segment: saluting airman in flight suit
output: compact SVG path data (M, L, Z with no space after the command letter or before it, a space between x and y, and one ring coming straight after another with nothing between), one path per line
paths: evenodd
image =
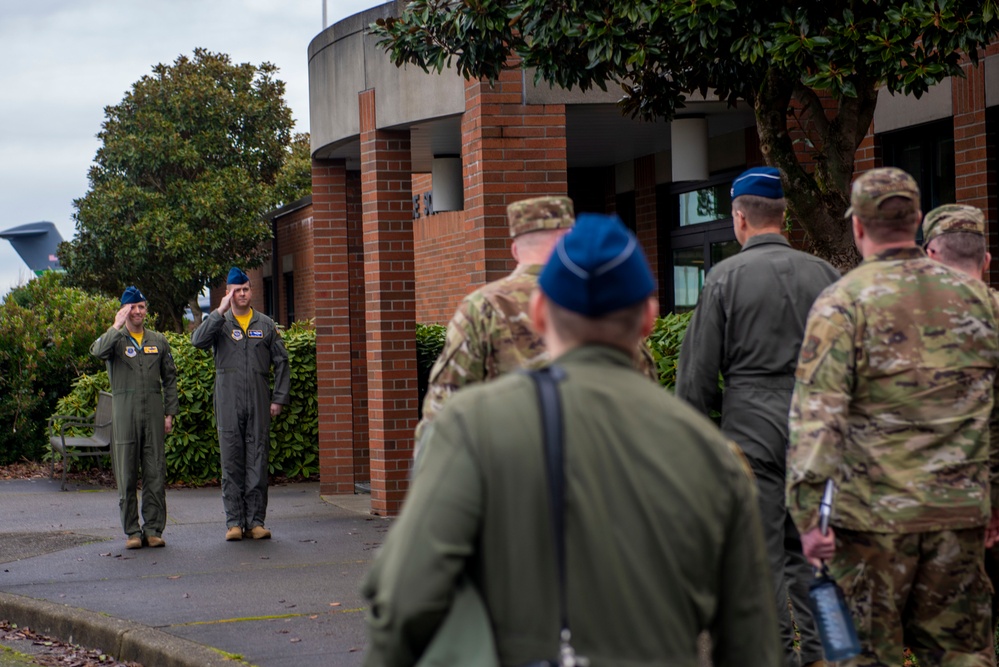
M140 548L144 543L151 547L165 546L162 534L166 524L164 436L172 430L172 421L179 409L176 382L176 371L169 344L163 335L143 328L147 311L145 298L136 287L128 287L122 296L120 309L111 328L93 343L90 349L91 354L107 363L111 385L113 424L112 462L118 488L121 524L127 537L126 549ZM140 529L136 494L140 467L142 476L142 512L143 524Z
M240 540L244 533L255 539L268 539L272 534L264 527L267 503L268 465L270 438L270 422L290 401L288 355L273 320L250 307L251 293L248 276L234 266L227 279L227 293L216 310L212 312L192 335L192 344L197 348L213 350L216 370L215 391L215 411L221 452L223 500L227 526L226 541ZM268 381L272 364L274 368L274 389L272 394Z

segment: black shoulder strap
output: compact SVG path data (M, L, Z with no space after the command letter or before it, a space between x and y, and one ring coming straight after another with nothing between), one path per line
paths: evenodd
M564 499L565 494L563 440L563 418L558 383L564 376L564 370L556 366L551 366L529 373L535 383L538 394L542 419L546 467L549 483L550 505L559 587L560 622L562 631L568 630L567 605L567 591Z

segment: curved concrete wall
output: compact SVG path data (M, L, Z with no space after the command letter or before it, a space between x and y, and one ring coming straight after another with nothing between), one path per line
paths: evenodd
M368 26L380 18L386 18L400 13L403 2L388 2L342 20L320 33L309 45L310 123L312 153L325 157L334 155L336 148L359 139L358 93L370 89L376 89L376 123L378 128L391 128L462 113L465 105L464 80L452 73L428 74L415 66L396 67L374 37L368 33Z

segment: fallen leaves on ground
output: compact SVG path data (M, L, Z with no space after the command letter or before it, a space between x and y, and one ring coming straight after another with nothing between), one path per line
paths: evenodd
M5 620L0 620L0 642L11 645L19 652L31 656L32 664L44 667L143 667L138 662L122 662L117 660L98 649L90 649L63 642L36 632L27 627L18 627ZM19 650L17 645L23 642L31 645Z

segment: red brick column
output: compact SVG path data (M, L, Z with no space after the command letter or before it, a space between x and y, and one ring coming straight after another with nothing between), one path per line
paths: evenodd
M987 141L985 117L985 94L984 69L967 63L963 66L965 77L951 77L952 87L955 165L956 169L956 198L958 202L984 209L988 208L987 176L988 172L986 145Z
M466 220L470 223L465 248L469 266L469 289L500 278L513 269L505 207L510 203L530 197L567 194L565 105L523 105L523 73L519 70L504 71L495 85L480 81L466 82L466 109L462 119L463 169Z
M366 292L368 395L368 423L371 469L372 513L390 516L398 512L405 494L412 459L413 431L416 425L418 395L415 338L414 252L411 192L411 161L409 132L376 129L375 91L370 89L359 94L361 139L361 187L363 212L364 280Z
M659 260L658 253L659 249L656 193L656 168L654 155L647 155L634 160L635 181L636 235L647 258L657 285L659 285Z
M317 335L317 369L319 417L320 494L348 494L354 492L352 407L351 388L351 337L348 296L346 195L346 171L342 161L314 160L312 168L314 277L315 283L315 320Z
M366 320L362 202L360 171L348 171L347 176L347 240L349 288L349 308L351 347L351 388L353 424L353 466L355 482L370 483L370 454L368 424L368 410Z
M966 61L963 66L965 77L951 77L952 90L955 173L955 197L957 202L977 207L989 214L989 168L987 154L988 145L986 128L984 66L975 67ZM990 282L994 283L995 269L990 277Z

